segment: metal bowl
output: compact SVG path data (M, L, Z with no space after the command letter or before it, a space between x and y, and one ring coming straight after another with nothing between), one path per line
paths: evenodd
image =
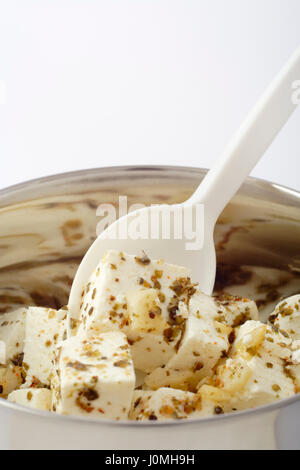
M20 304L26 305L33 304L59 307L67 302L71 282L81 258L96 236L97 217L96 212L98 205L105 202L117 205L119 195L127 195L129 205L133 203L177 203L187 199L205 175L206 170L183 167L114 167L64 174L29 182L0 191L0 313ZM175 449L249 449L300 448L300 397L295 397L249 411L197 420L161 423L150 423L95 421L86 418L64 417L25 408L0 399L0 448L5 449ZM215 236L219 267L225 264L263 266L288 270L299 282L300 293L300 193L281 186L253 178L249 178L234 199L224 211L218 222Z

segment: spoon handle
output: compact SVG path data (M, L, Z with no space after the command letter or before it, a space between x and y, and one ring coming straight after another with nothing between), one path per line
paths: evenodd
M209 172L194 194L186 203L190 204L201 203L205 204L205 212L211 222L215 222L223 210L238 190L246 178L250 173L296 108L300 98L300 92L296 95L297 91L296 87L300 86L300 47L290 59L283 69L271 84L244 122L215 166Z

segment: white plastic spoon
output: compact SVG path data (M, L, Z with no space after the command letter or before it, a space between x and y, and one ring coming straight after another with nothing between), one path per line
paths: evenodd
M152 259L163 259L168 262L190 268L193 279L199 283L199 287L203 292L211 294L214 286L216 270L216 255L213 236L216 221L221 213L287 121L297 106L297 102L293 102L293 84L300 80L300 47L269 87L247 118L215 166L207 175L191 198L184 203L176 206L160 205L153 208L149 207L133 212L111 224L97 239L88 251L79 268L74 281L69 302L69 317L77 319L79 314L82 290L94 270L107 250L114 249L132 254L138 254L143 250ZM192 231L188 220L189 216L196 223L197 235L204 245L197 250L191 249L189 232L180 237L180 231ZM138 230L146 232L139 235ZM200 211L204 206L204 215ZM168 228L171 236L168 236Z

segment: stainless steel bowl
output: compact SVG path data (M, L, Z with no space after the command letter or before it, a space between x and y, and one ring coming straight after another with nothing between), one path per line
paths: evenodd
M117 167L71 173L33 181L0 191L0 312L6 311L10 306L6 296L1 297L1 290L11 293L10 304L60 305L66 303L72 279L81 258L95 237L97 220L96 209L100 203L107 202L117 204L119 195L127 195L130 203L172 203L184 201L199 183L205 174L205 170L182 167ZM28 409L0 399L0 448L5 449L237 449L249 449L300 448L300 397L296 397L250 411L198 420L163 423L149 423L94 421L84 418L64 417ZM262 180L249 178L231 204L226 208L219 221L216 231L216 243L218 250L218 262L238 265L249 264L287 269L297 278L300 271L300 193Z

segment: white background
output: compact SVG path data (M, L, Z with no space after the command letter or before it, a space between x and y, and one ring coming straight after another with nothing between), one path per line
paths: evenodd
M12 0L0 0L0 188L35 177L77 169L122 164L174 164L210 167L242 120L273 77L300 42L300 0ZM300 189L300 109L292 119L252 174Z

